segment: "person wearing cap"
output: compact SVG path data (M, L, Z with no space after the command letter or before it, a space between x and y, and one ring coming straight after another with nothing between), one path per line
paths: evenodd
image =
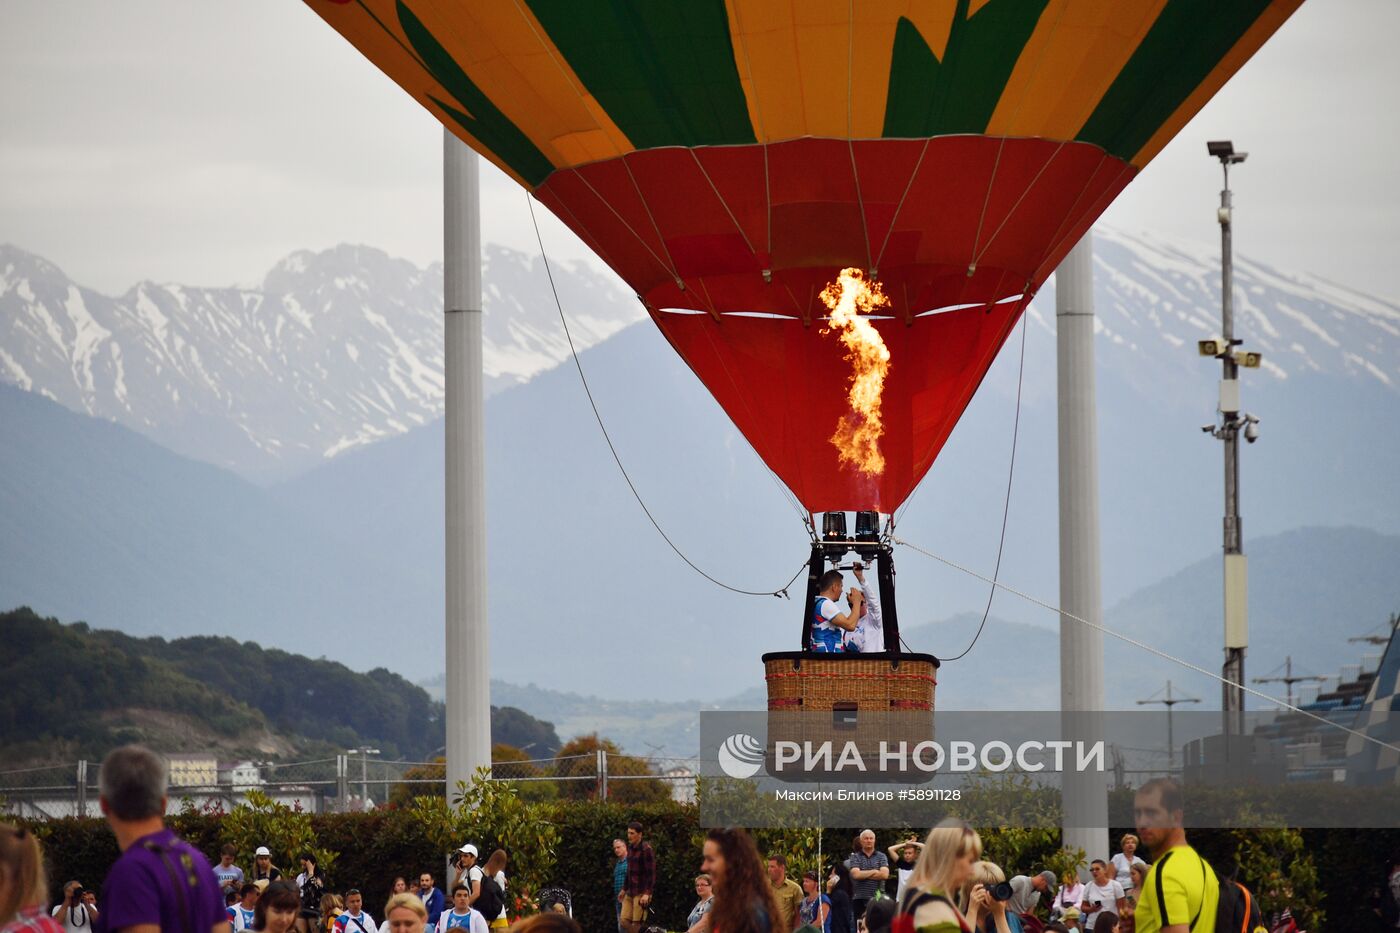
M1070 906L1065 909L1060 917L1060 921L1068 931L1078 931L1082 929L1081 924L1081 913L1077 907Z
M1012 896L1008 902L1008 909L1018 915L1033 914L1038 905L1042 894L1055 891L1058 882L1053 871L1046 870L1033 876L1017 875L1011 878L1009 882L1012 888Z
M281 872L276 866L272 865L270 850L265 846L259 846L255 851L255 860L250 879L255 882L261 880L269 882L276 881L281 878Z
M466 843L458 849L454 861L455 874L451 887L454 891L458 884L465 884L469 890L469 904L474 903L480 894L481 889L480 882L484 874L481 867L477 864L479 857L479 851L474 844Z

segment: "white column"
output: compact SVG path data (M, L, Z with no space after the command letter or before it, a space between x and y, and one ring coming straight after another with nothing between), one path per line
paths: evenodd
M470 779L476 768L490 765L489 627L487 617L484 470L484 434L481 259L478 156L444 128L445 427L446 635L446 778L449 800L458 781Z
M1094 340L1092 233L1087 233L1056 270L1060 605L1064 612L1102 624ZM1062 614L1060 624L1061 710L1067 738L1094 739L1103 735L1101 711L1104 707L1103 664L1103 638L1100 632ZM1107 819L1107 774L1092 772L1067 776L1064 785L1064 844L1084 849L1089 859L1109 856Z

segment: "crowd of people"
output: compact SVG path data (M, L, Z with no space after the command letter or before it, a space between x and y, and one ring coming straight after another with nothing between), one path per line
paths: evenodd
M1123 836L1119 854L1090 862L1091 881L1046 870L1008 877L1002 867L982 858L982 841L971 825L946 819L920 839L908 838L881 851L871 829L854 837L850 854L826 868L791 877L786 853L760 854L752 837L740 827L709 830L694 884L697 902L686 919L687 933L1032 933L1085 930L1097 933L1202 933L1216 928L1218 905L1228 900L1229 887L1185 839L1181 788L1170 779L1157 779L1137 790L1134 805L1138 833ZM64 883L60 902L49 908L41 841L23 826L0 825L0 931L171 933L227 933L244 930L284 933L421 933L428 930L485 933L508 927L512 933L581 933L567 891L540 891L539 913L512 921L507 910L507 854L497 849L480 865L477 847L465 844L454 853L446 895L431 872L420 872L415 886L397 876L378 923L359 888L331 892L313 852L303 853L294 880L273 865L269 849L257 847L249 873L236 866L238 850L226 846L217 865L163 824L167 801L165 762L144 747L128 746L110 753L101 768L99 804L122 853L105 878L100 898L77 881ZM613 887L617 933L656 933L657 856L637 821L613 845ZM1272 928L1299 933L1285 910ZM1393 896L1400 901L1399 864L1390 878ZM1138 855L1140 845L1153 858L1150 863Z

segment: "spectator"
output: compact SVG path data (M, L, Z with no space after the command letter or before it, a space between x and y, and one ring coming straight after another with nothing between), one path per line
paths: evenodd
M1138 900L1137 893L1141 892L1149 866L1140 859L1131 866L1130 873L1134 887L1134 894L1127 897L1132 909L1120 915L1119 933L1135 933L1135 911Z
M436 926L437 933L444 933L452 929L461 929L473 933L487 933L489 928L482 914L471 906L471 891L465 882L459 882L453 889L453 908L442 913Z
M624 885L621 912L621 922L623 933L640 933L646 914L647 907L653 898L656 876L655 856L651 846L643 840L641 823L635 821L628 824L627 873Z
M253 872L251 880L255 881L264 880L270 882L280 880L281 876L280 870L272 864L270 850L265 846L260 846L256 849Z
M334 933L377 933L378 929L371 915L363 910L363 895L359 889L352 888L345 893L344 911L336 917L334 925Z
M802 925L812 927L824 933L831 933L831 901L828 895L822 893L818 873L814 871L804 872L802 887L805 896L799 906L799 914Z
M417 894L426 911L426 924L436 927L445 905L445 898L443 892L435 887L433 876L430 872L422 872L419 878L419 886ZM385 920L389 920L388 910L386 905ZM469 890L467 899L471 899Z
M87 892L79 881L73 880L64 885L64 898L52 911L53 919L69 933L80 933L93 930L98 911L85 903Z
M768 857L767 870L772 888L774 900L778 910L776 927L780 932L794 930L799 924L798 908L803 898L803 888L786 876L787 861L785 856L779 854Z
M385 925L390 933L424 933L428 915L423 900L414 893L400 893L392 896L385 904ZM441 891L436 892L441 899ZM429 881L431 887L431 875Z
M897 910L897 901L889 898L878 898L868 905L864 919L865 928L868 933L889 933L893 921Z
M475 844L467 843L460 847L455 854L453 864L455 872L449 890L455 890L457 883L467 884L470 894L470 899L474 902L479 893L479 883L483 875L482 869L478 864L479 852Z
M292 882L279 880L268 884L258 898L255 911L253 929L262 933L289 933L294 927L299 913L301 902L300 894Z
M334 933L336 922L344 912L345 902L339 895L332 893L326 893L321 897L318 907L318 933Z
M876 838L873 830L865 829L857 838L859 849L853 853L847 863L850 868L854 886L853 909L857 919L861 918L867 905L881 885L890 875L888 858L885 853L877 851L875 846Z
M850 596L852 603L851 613L841 613L839 601L845 585L840 570L829 570L820 578L818 594L812 612L810 640L807 649L813 652L824 653L843 652L845 633L855 631L864 596L858 590L852 590Z
M912 837L902 843L888 847L887 851L894 870L884 884L885 894L897 901L902 894L908 878L914 867L923 844Z
M226 914L234 932L253 929L255 921L255 911L261 892L257 884L250 882L245 882L240 890L240 901L226 908Z
M498 848L492 852L483 870L483 878L478 881L472 903L487 920L489 927L496 929L502 929L509 926L506 904L506 885L507 879L504 870L508 860L506 852ZM494 907L493 902L499 904L498 909L488 909Z
M582 933L582 929L578 923L565 913L560 912L536 914L518 922L513 929L513 933Z
M1023 918L1027 915L1033 915L1038 906L1042 894L1054 891L1058 883L1053 871L1045 870L1033 876L1019 875L1011 877L1012 895L1007 908L1013 913Z
M297 876L296 881L301 897L301 908L297 923L298 933L311 933L316 930L321 918L320 902L324 892L324 877L319 869L316 856L308 851L299 856L303 871Z
M1065 911L1073 906L1078 913L1078 906L1082 900L1084 885L1080 882L1074 871L1068 869L1062 874L1061 884L1056 895L1055 901L1051 909L1051 919L1056 919L1062 917Z
M1215 873L1187 842L1183 824L1184 807L1180 785L1170 779L1158 778L1147 782L1135 794L1134 811L1137 833L1153 856L1153 862L1142 885L1135 913L1135 928L1138 933L1196 933L1214 928L1219 892Z
M986 860L979 860L972 867L959 895L959 905L964 911L970 926L985 933L1021 933L1022 927L1019 915L1009 909L1009 902L998 900L992 897L989 889L993 886L1005 882L1004 872L997 864Z
M615 915L620 929L622 898L622 891L626 881L627 867L627 845L622 839L613 839L613 851L615 858L613 873L613 894L615 905Z
M243 869L233 864L237 851L236 847L230 844L222 846L220 863L212 868L223 891L237 894L241 889L245 879Z
M831 933L858 933L854 916L852 896L853 889L849 868L843 863L837 861L826 883L826 889L831 902Z
M864 564L857 560L852 568L859 585L862 602L858 609L852 603L851 608L857 614L857 627L845 636L846 650L863 653L884 652L884 642L882 616L877 587L867 583L864 572ZM895 860L896 856L892 854L890 859Z
M231 907L239 901L239 896L237 892L233 891L225 891L223 895L224 899L225 908Z
M1120 918L1118 914L1112 911L1106 910L1099 913L1095 922L1093 928L1098 933L1119 933L1120 927Z
M405 876L396 876L391 887L391 896L403 893L407 893L408 889L408 885Z
M62 933L63 928L46 911L47 882L43 865L43 855L38 838L26 828L0 822L0 933L17 933L21 931L40 931L44 933Z
M981 839L973 828L960 820L946 819L930 830L913 873L908 880L905 894L899 905L899 914L911 914L914 928L922 933L952 933L968 929L966 919L951 898L951 893L962 889L982 851Z
M712 880L709 875L702 873L695 878L695 888L698 900L695 906L687 917L687 933L703 933L708 930L709 925L708 920L709 912L713 904Z
M1082 930L1082 916L1077 907L1072 906L1067 908L1062 912L1061 919L1062 925L1069 931L1077 931Z
M1126 897L1134 901L1136 897L1136 883L1133 879L1131 870L1134 865L1140 865L1145 872L1148 866L1146 862L1135 854L1140 842L1136 835L1129 833L1123 836L1120 842L1121 852L1112 856L1111 862L1115 879L1122 886Z
M774 927L779 914L769 879L765 877L764 865L749 834L740 827L710 829L703 844L703 869L713 880L715 901L710 913L710 933L787 933Z
M111 751L102 764L99 779L99 804L122 853L105 878L101 903L105 929L111 931L155 926L162 930L177 930L227 932L228 924L220 888L205 856L165 827L167 773L164 761L144 746L130 745Z
M1092 879L1085 887L1081 908L1081 912L1085 915L1084 926L1085 930L1097 930L1097 915L1101 912L1110 912L1116 915L1121 914L1127 907L1126 896L1122 887L1113 876L1108 864L1101 859L1094 859L1091 863L1091 871Z

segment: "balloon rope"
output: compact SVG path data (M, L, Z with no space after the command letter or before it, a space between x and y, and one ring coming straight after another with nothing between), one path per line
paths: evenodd
M1084 625L1189 670L1221 683L1235 688L1288 712L1295 713L1332 727L1388 750L1400 752L1400 747L1362 731L1341 724L1309 710L1291 704L1282 699L1228 680L1221 675L1141 641L1079 616L979 573L902 539L894 538L893 542L998 588L1002 589L1032 604Z
M1009 505L1014 474L1020 420L1028 312L1028 308L1022 312L1022 334L1018 367L1018 379L1012 442L1003 514L996 561L987 602L982 619L972 640L964 651L957 655L942 660L955 661L964 657L973 649L985 627L998 585L997 580L1002 559L1009 514Z
M695 564L668 536L643 500L625 468L607 430L589 386L567 323L534 211L532 195L527 191L525 196L551 289L571 353L575 365L591 408L613 458L630 490L649 521L669 547L693 570L712 583L726 590L743 595L790 598L787 591L807 567L810 561L804 561L789 581L780 588L768 591L754 591L733 587L715 578Z

